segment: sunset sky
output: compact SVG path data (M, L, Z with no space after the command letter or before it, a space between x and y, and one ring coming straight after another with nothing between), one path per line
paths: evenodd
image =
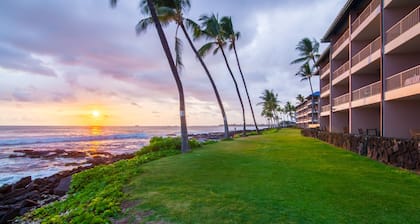
M134 28L142 16L138 7L139 0L121 0L115 9L111 8L108 0L0 0L0 125L179 125L177 90L154 27L137 37ZM294 103L297 94L309 95L310 91L309 85L294 76L298 68L289 64L298 55L294 49L298 41L304 37L320 39L344 4L346 0L243 0L239 1L213 0L191 0L192 7L187 17L197 20L200 15L214 12L222 16L232 16L235 28L243 34L238 43L238 51L259 123L265 122L260 115L261 107L255 105L264 89L274 89L283 104L288 100ZM181 74L187 102L187 125L215 125L223 122L209 81L184 40L184 69ZM229 123L241 123L241 111L237 96L221 55L210 56L205 59L220 91L227 113ZM165 29L169 42L173 45L175 29L173 24ZM233 70L239 81L239 74L232 54L229 55ZM247 121L251 123L250 113L247 106ZM196 46L201 46L205 42L196 42ZM314 86L319 89L318 83L315 79Z

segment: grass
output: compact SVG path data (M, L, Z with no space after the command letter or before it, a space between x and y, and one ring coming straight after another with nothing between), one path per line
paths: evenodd
M302 137L297 129L270 130L263 135L218 142L210 142L188 154L179 154L179 150L172 150L173 147L179 148L179 139L154 138L150 145L142 149L134 159L119 162L106 166L99 166L73 176L70 192L66 200L53 203L30 213L23 219L38 220L42 223L110 223L110 217L135 223L152 221L178 223L420 223L420 175L389 166L332 146L315 139ZM198 143L193 141L192 145L199 147Z
M329 145L317 140L300 136L299 130L285 129L276 133L237 139L233 141L224 141L217 144L209 144L192 153L163 158L143 165L139 174L130 179L126 192L127 200L141 202L133 210L137 212L153 211L153 215L147 217L142 221L161 220L176 223L403 223L420 223L420 176L416 174L386 165Z

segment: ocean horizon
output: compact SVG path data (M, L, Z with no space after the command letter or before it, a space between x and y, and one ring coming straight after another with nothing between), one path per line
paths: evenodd
M24 177L30 176L34 179L50 176L61 171L68 170L88 164L88 159L100 156L132 153L139 150L144 146L148 144L151 137L158 136L178 136L180 133L179 126L71 126L49 125L42 126L38 125L0 125L0 186L14 183ZM189 134L196 134L216 132L223 132L223 125L207 126L189 126ZM38 152L42 151L52 154L57 151L61 152L59 156L49 156L45 157L29 156L23 152L34 152ZM63 156L72 153L81 153L86 156L78 158ZM230 131L241 130L242 126L234 125L230 125ZM253 130L254 126L247 126L247 130Z

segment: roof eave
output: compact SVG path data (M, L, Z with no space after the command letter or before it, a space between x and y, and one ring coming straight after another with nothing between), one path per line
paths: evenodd
M322 43L330 42L330 40L329 38L332 33L335 29L338 24L342 21L343 17L348 11L350 7L350 5L355 1L353 0L348 0L335 19L328 29L326 33L324 35L321 40Z

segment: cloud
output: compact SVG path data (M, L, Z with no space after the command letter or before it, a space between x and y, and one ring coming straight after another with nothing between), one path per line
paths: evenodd
M133 28L140 18L137 0L131 1L120 1L116 9L111 9L108 1L84 0L66 1L44 0L23 1L3 0L0 4L0 73L0 88L0 100L4 101L64 103L72 101L89 100L124 104L144 109L150 107L144 102L177 106L178 96L177 89L154 27L137 37ZM235 27L242 35L238 42L238 52L256 114L260 114L260 108L255 106L263 89L272 89L278 93L281 101L293 100L297 94L309 95L309 85L295 77L298 66L289 64L297 55L294 48L299 40L304 37L313 37L319 39L324 33L340 9L344 4L345 0L298 0L261 0L257 2L253 0L234 1L216 0L212 1L196 0L187 16L195 20L202 14L215 12L222 16L232 16ZM207 77L185 39L183 33L178 34L184 42L184 50L183 54L185 67L181 74L185 95L189 99L187 111L200 118L205 113L219 113L215 95ZM240 122L240 107L234 86L221 56L210 56L204 59L214 79L228 114L229 120L236 123ZM234 74L238 81L244 101L247 102L233 53L227 52ZM171 48L173 50L175 27L171 25L164 29ZM28 77L33 78L34 74L38 78L30 84L37 90L26 89ZM20 79L13 78L14 71L24 78ZM199 48L204 40L193 43ZM319 88L316 80L314 80L315 89Z

